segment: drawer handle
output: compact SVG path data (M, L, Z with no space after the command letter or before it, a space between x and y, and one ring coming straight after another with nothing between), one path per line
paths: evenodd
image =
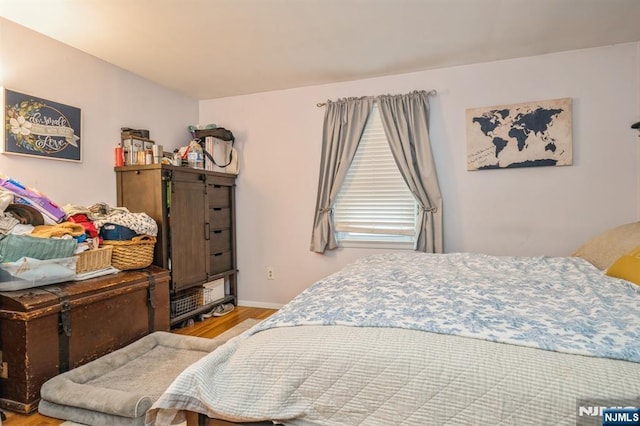
M221 207L217 207L212 209L215 211L220 211L223 209Z
M216 230L212 232L215 234L220 234L224 231L220 230Z
M225 253L222 252L221 253L217 253L213 255L215 256L221 256Z

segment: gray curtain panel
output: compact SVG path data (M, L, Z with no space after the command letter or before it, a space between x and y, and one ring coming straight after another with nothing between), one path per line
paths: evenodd
M324 253L326 249L333 249L337 247L334 225L332 215L332 207L338 192L353 159L365 126L373 105L373 99L370 97L342 99L334 102L328 101L326 105L323 133L322 153L318 186L316 208L310 250L319 253Z
M417 234L415 250L426 252L443 253L442 206L442 200L430 144L429 131L429 119L430 107L428 98L431 92L421 91L415 91L404 95L384 95L377 98L380 115L391 150L401 173L410 190L418 202L419 209L417 221Z

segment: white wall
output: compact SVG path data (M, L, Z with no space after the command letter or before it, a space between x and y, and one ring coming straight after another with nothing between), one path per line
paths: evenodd
M21 156L0 155L0 173L10 176L40 191L60 205L71 203L88 206L101 200L115 206L116 198L114 163L114 149L120 138L120 127L128 127L149 129L151 138L169 150L187 143L190 137L186 127L198 120L198 102L148 81L71 47L0 18L0 86L49 100L78 107L82 109L82 127L83 161L79 163Z
M629 126L640 118L640 46L635 43L350 82L197 102L60 43L0 18L0 85L43 98L80 107L83 114L83 163L0 155L0 171L42 191L59 204L73 203L87 205L101 200L115 205L115 176L113 170L113 151L122 126L150 129L152 138L170 150L188 142L187 125L214 122L235 131L241 153L241 171L237 184L240 301L266 306L283 304L317 279L374 250L341 249L321 255L308 251L315 202L324 109L315 107L317 102L343 97L408 92L415 89L437 89L438 95L432 99L431 134L445 206L445 251L479 251L497 254L566 255L596 232L639 218L638 134ZM558 98L573 98L574 166L566 167L466 172L464 116L466 108ZM275 267L275 281L266 280L266 267Z
M435 89L439 92L432 100L431 128L432 144L444 200L445 250L524 255L568 255L584 241L602 230L638 219L638 137L630 125L638 120L638 45L633 43L356 81L205 101L200 102L200 124L213 123L234 130L241 155L241 170L237 181L238 227L239 298L241 302L266 306L284 303L319 278L373 250L341 249L322 255L310 252L309 246L319 166L324 108L316 108L316 102L350 96L405 93L417 89ZM564 98L573 98L573 166L547 167L505 170L466 171L465 108ZM275 268L275 281L266 280L267 266Z

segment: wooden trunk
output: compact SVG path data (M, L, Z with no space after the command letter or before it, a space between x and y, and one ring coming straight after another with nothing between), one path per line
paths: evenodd
M10 292L0 292L0 407L21 413L29 413L37 409L41 385L53 376L86 363L126 345L153 331L168 331L170 327L169 310L169 272L154 265L145 269L125 272L82 281L70 282Z

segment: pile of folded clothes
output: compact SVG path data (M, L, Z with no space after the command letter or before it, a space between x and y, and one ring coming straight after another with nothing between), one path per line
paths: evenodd
M15 290L88 277L76 275L74 256L88 250L98 249L104 239L130 239L137 235L157 236L157 223L145 213L133 213L122 207L113 207L101 202L88 207L69 204L60 208L40 193L24 186L14 180L0 178L0 291ZM103 274L119 271L111 267L99 272ZM96 276L95 272L90 276Z

